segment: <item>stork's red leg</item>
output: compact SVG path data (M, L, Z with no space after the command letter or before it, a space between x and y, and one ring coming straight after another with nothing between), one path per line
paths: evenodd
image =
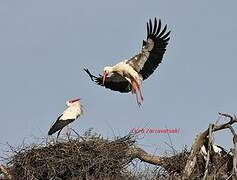
M134 90L135 90L137 103L139 107L141 106L141 102L139 96L140 92L139 94L139 88L135 82L133 80L132 86Z
M138 89L141 100L142 102L144 99L141 92L141 84L142 80L138 77L137 76L134 80L136 85Z
M141 92L141 86L137 81L133 81L136 83L134 83L138 90L141 100L142 102L144 99Z
M66 134L69 140L71 134L71 130L69 126L69 125L65 128L68 128L66 130Z
M138 89L140 96L140 97L143 102L144 99L142 95L140 85L138 85Z
M141 106L141 102L138 96L138 91L136 89L136 95L137 103L139 107Z

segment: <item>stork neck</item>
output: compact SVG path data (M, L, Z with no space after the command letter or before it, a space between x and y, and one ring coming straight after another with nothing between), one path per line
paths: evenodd
M115 67L116 66L110 66L108 67L110 72L110 73L114 73Z

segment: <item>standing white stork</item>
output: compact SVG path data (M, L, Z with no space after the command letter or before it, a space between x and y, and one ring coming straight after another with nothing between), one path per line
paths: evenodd
M51 135L58 131L57 137L57 139L62 129L69 124L79 117L83 112L82 105L80 103L80 98L76 98L76 99L69 100L66 102L67 108L57 119L54 124L53 124L48 132L48 135Z
M166 32L167 28L167 24L161 31L161 20L157 23L156 17L154 21L154 26L152 25L152 21L147 22L147 40L142 42L143 44L141 52L130 59L124 60L113 66L106 66L103 72L103 76L97 77L91 74L88 69L83 69L88 73L92 80L98 84L115 91L124 92L128 92L132 91L132 93L136 93L136 97L138 105L140 106L143 100L143 97L141 91L141 85L142 81L146 79L151 75L161 62L164 54L166 50L166 47L170 38L169 37L170 31Z

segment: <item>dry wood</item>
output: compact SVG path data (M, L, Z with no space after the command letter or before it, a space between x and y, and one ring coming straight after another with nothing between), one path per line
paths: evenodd
M189 178L193 171L196 163L197 157L196 157L197 155L200 151L202 145L203 145L205 138L207 138L207 137L209 133L209 128L203 132L198 135L193 145L192 144L192 149L189 157L187 161L186 165L184 169L183 175L184 177L182 178ZM215 124L213 124L212 132L213 132L228 128L233 124L237 122L237 119L235 115L233 116L226 113L219 113L219 115L226 117L227 117L230 119L227 123L219 124L221 125Z
M231 132L233 135L234 152L233 159L233 175L232 179L237 179L237 133L236 135L235 131L232 126L229 126L229 128Z
M209 124L209 129L208 142L207 157L205 168L205 172L203 178L203 180L206 180L208 175L208 170L210 159L210 151L213 144L213 140L212 131L213 124Z
M11 180L12 178L10 174L5 166L0 164L0 172L2 172L4 176L5 179L7 179Z
M135 148L131 148L127 153L127 155L133 158L137 158L144 162L155 165L161 165L162 163L162 158L160 156L152 155L154 154L149 154L145 151L142 149L138 147L133 147Z
M127 136L111 141L95 136L89 136L82 139L82 141L75 140L71 140L67 142L57 142L44 145L38 145L31 147L24 147L18 151L14 151L15 155L11 159L6 168L0 165L0 169L9 180L11 177L7 170L11 170L12 179L22 179L38 177L39 178L44 177L45 179L55 177L68 177L68 179L76 177L86 177L103 178L105 179L113 175L120 178L130 176L126 169L133 159L138 159L144 162L155 165L164 169L168 178L173 179L191 179L195 178L200 179L206 179L215 178L215 174L211 173L211 168L209 169L208 165L212 160L210 162L210 151L213 139L213 132L228 128L230 129L234 137L233 141L235 146L233 174L237 180L237 164L236 160L237 154L237 136L231 125L237 121L237 117L224 113L218 113L222 116L227 117L230 119L227 123L219 124L210 124L208 128L197 136L192 146L191 153L189 150L170 156L161 156L147 153L146 151L141 148L136 146L133 137ZM208 145L209 147L207 151L208 155L207 161L200 161L200 150L207 136L209 139ZM230 177L231 170L226 171L222 169L221 172ZM226 160L221 156L219 162L226 162ZM33 165L37 163L37 167ZM230 158L232 163L232 157Z

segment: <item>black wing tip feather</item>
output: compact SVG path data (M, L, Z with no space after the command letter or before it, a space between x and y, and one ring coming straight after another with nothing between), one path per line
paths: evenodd
M161 31L161 19L159 19L158 26L157 25L157 19L155 16L154 21L154 25L153 27L152 21L150 18L148 22L147 23L147 39L149 38L154 39L159 38L163 40L164 41L169 41L169 36L171 32L171 31L166 32L167 30L167 25L166 23L164 27Z
M154 45L150 52L149 56L143 67L140 71L139 73L142 75L143 79L144 80L148 78L155 70L162 61L163 57L164 54L166 50L166 46L168 45L168 41L170 40L170 35L171 31L168 31L167 33L167 24L164 25L162 29L161 20L160 18L159 20L155 17L153 22L155 23L153 25L151 18L147 23L147 40L149 39L153 41ZM143 48L147 43L149 41L143 41Z
M56 129L56 128L52 126L48 132L48 135L52 135L59 130L61 129Z
M59 126L59 121L56 121L50 129L49 128L48 135L52 135L53 134L59 130L63 128L64 127L59 128L58 124Z
M59 130L55 131L54 129L50 129L48 132L48 135L51 135L58 131Z
M76 119L69 119L67 120L57 120L53 125L48 132L48 135L51 135L58 131L62 129L70 123Z

